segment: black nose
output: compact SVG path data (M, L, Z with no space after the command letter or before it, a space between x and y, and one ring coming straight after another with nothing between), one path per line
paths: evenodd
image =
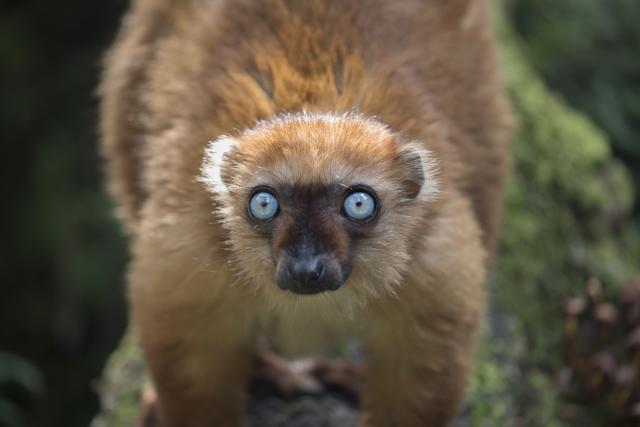
M291 280L299 283L304 286L308 286L321 281L325 269L323 264L318 257L311 257L303 259L293 259L287 266L287 274Z
M319 256L306 256L304 257L292 257L286 260L279 270L277 277L279 286L290 291L301 294L313 294L329 290L336 290L342 282L338 274L331 274L323 257Z

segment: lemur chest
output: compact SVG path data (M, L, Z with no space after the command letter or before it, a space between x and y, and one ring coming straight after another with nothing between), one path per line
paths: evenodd
M343 347L353 338L359 335L361 322L358 314L347 315L333 311L332 315L322 311L322 307L326 301L313 301L317 298L312 297L301 303L294 309L283 311L275 310L271 307L266 307L260 311L257 317L258 335L266 337L271 348L280 354L287 357L300 357L316 355L337 350Z

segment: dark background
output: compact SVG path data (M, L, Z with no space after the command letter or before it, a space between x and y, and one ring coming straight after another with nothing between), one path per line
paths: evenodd
M123 275L126 259L125 239L112 217L110 202L102 190L101 165L97 146L95 90L99 76L101 55L111 43L127 3L123 0L86 1L3 0L0 11L0 186L2 195L0 252L0 426L87 426L98 405L94 389L105 359L117 344L126 324ZM607 133L615 153L631 170L638 188L640 178L640 2L635 0L512 0L507 2L509 15L523 39L527 57L550 86L567 98L568 102L587 115Z
M96 88L102 52L112 41L121 16L128 2L122 0L98 1L72 0L58 3L42 0L5 1L0 12L0 160L0 185L2 189L0 264L0 385L0 425L74 426L86 426L97 409L97 401L92 389L92 381L98 377L105 358L115 345L125 326L123 273L126 257L123 237L111 214L109 201L102 190L101 169L96 141ZM10 355L18 355L25 365Z

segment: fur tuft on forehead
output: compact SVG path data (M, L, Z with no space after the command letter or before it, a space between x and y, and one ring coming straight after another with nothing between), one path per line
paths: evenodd
M199 180L214 194L234 193L261 185L331 185L336 184L348 186L358 184L369 185L382 191L394 192L409 200L427 197L437 191L435 162L430 153L421 144L404 142L386 126L375 119L356 113L335 114L302 112L297 114L284 114L272 120L260 121L252 128L235 137L222 136L208 144Z

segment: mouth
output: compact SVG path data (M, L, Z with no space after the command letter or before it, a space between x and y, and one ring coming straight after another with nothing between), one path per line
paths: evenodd
M324 289L316 288L293 287L288 288L284 288L280 286L283 290L299 295L313 295L337 290L340 286L333 288L322 288Z

